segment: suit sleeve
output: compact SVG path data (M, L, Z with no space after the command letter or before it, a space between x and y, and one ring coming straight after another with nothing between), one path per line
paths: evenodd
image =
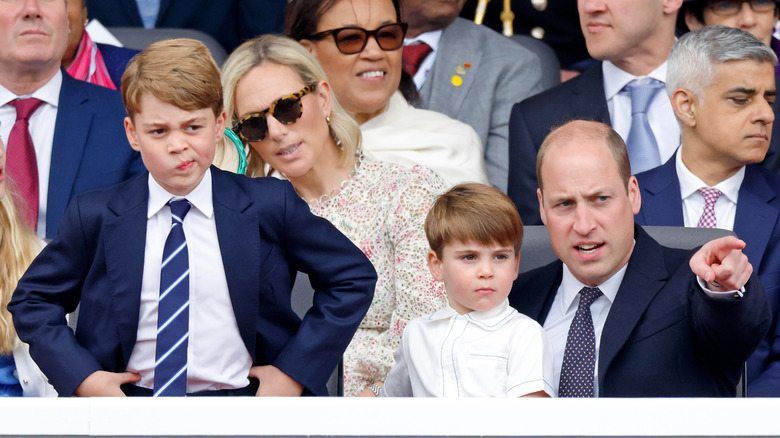
M33 262L20 281L8 307L13 315L14 325L21 340L30 345L30 354L60 395L69 396L86 377L101 368L97 360L84 348L78 344L73 332L67 325L65 315L74 311L80 300L81 290L92 261L87 240L89 233L85 233L86 228L80 210L80 199L78 196L69 206L61 223L57 237L49 244Z
M745 362L759 344L771 325L772 317L768 299L755 273L746 285L743 298L726 299L708 296L699 286L694 277L691 278L691 287L696 289L692 294L692 322L695 335L713 357L738 366Z
M536 157L538 148L528 127L524 101L513 106L511 113L509 125L509 173L507 193L515 204L522 219L524 225L542 225L536 191L538 187L536 176Z
M514 59L509 62L504 61L504 70L500 75L493 91L493 101L491 109L490 124L487 141L484 146L486 167L491 184L506 193L507 189L510 165L509 158L509 126L510 114L514 104L543 91L542 74L539 57L529 55L520 60Z
M322 387L337 364L371 303L377 277L373 266L363 253L347 238L326 220L315 216L309 210L308 206L295 192L290 184L285 184L284 229L282 233L283 243L291 268L308 274L312 286L315 290L312 307L304 317L296 333L287 343L272 364L311 391Z

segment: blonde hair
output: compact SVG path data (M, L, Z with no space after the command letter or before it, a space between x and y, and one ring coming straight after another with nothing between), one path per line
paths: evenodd
M223 99L219 68L205 45L197 40L189 39L172 39L155 42L133 58L122 75L121 90L124 106L131 120L140 109L140 100L146 92L162 101L187 111L211 108L216 116L222 113Z
M0 260L3 260L0 264L0 353L9 354L20 342L14 328L11 315L7 308L18 281L41 248L41 242L31 229L21 220L15 209L9 185L10 180L6 180L6 194L0 201Z
M288 67L294 71L305 85L316 86L327 78L322 68L315 58L299 43L289 38L277 35L264 35L241 44L225 61L222 72L222 85L224 93L224 107L227 114L227 126L232 128L238 121L235 104L236 90L240 81L253 69L267 63L272 63ZM361 137L360 128L352 118L345 112L331 91L331 110L329 126L332 138L342 149L342 163L345 164L358 153ZM217 145L214 165L226 170L235 171L238 162L236 148L226 139ZM255 149L249 146L247 176L266 176L265 163Z
M509 197L497 189L479 183L468 183L455 186L438 198L430 209L425 222L425 232L431 248L440 259L444 245L456 241L464 242L473 241L487 245L495 243L513 246L515 253L519 253L523 237L523 224L516 207Z

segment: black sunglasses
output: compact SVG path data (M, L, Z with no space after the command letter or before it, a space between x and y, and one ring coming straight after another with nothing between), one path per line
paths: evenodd
M748 3L753 12L757 12L760 13L773 11L777 8L777 4L775 0L724 0L720 1L713 1L706 5L715 15L724 16L730 16L738 14L740 11L743 3Z
M397 50L402 47L403 43L408 27L407 23L400 22L383 25L371 31L358 27L347 27L323 31L305 38L311 40L320 40L332 35L339 51L344 54L353 54L361 52L365 47L369 37L373 36L382 50L387 51Z
M259 112L250 114L241 119L233 128L233 131L240 136L243 141L248 142L254 142L263 140L268 132L268 126L266 117L266 113L270 114L278 121L283 124L291 124L297 121L302 115L302 107L301 98L305 95L313 91L316 87L311 85L305 87L299 91L290 95L284 96L272 103L269 108Z

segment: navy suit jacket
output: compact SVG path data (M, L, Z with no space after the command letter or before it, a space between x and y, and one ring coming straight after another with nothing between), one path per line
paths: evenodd
M105 62L109 75L117 90L121 90L121 78L128 64L133 57L141 51L105 44L97 44L99 50Z
M229 54L244 40L266 33L281 33L288 0L160 0L160 10L155 24L155 28L180 28L200 30L210 35L220 43ZM103 25L111 27L144 27L139 13L136 0L86 0L89 17L98 19Z
M538 185L536 178L536 155L543 141L553 128L575 119L598 121L611 125L611 120L605 96L602 63L597 64L576 77L557 86L514 105L511 113L509 125L509 166L508 193L517 207L524 224L529 225L542 225L536 192ZM774 123L771 144L763 163L768 168L776 172L780 171L780 123Z
M314 216L289 183L271 178L248 178L219 170L212 166L212 173L215 221L229 292L241 337L256 366L272 364L303 385L309 394L328 395L325 386L371 302L376 280L375 270L363 253L325 219ZM77 196L68 209L58 236L42 251L19 282L9 309L14 314L14 324L21 339L30 344L31 355L60 395L69 396L85 378L97 370L124 372L134 346L138 327L148 206L148 173L114 187ZM291 307L291 288L298 270L308 273L315 291L313 307L301 321ZM80 302L79 321L75 335L66 324L65 314L73 311Z
M139 154L130 147L124 129L123 120L126 115L119 92L74 79L63 70L63 79L59 97L59 105L55 124L49 180L46 219L46 236L49 240L56 235L58 226L68 204L75 195L91 190L114 185L142 172L144 168Z
M771 323L769 305L760 283L751 279L742 299L714 299L707 296L699 287L688 265L689 251L662 247L637 225L635 231L636 245L628 263L628 267L608 316L601 336L598 363L599 397L734 396L744 362L759 342ZM521 274L516 281L509 298L510 305L543 325L562 279L562 262L556 261L546 266Z
M744 179L740 188L733 231L747 244L743 251L755 269L770 301L775 317L770 331L748 361L748 396L780 396L780 335L777 331L777 315L780 309L780 176L771 172L756 164L746 166ZM684 226L682 203L674 157L663 165L637 175L642 198L642 208L636 216L636 222L643 225Z

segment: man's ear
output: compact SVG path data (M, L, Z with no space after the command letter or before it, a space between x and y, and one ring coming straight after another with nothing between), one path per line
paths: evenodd
M137 132L134 125L133 120L129 117L125 117L124 121L124 125L127 138L130 145L135 151L140 151L140 144L137 137Z
M663 11L665 15L675 14L675 18L677 13L682 5L684 0L663 0Z
M540 216L542 221L545 226L547 221L546 216L544 208L543 200L543 196L542 192L540 188L538 188L537 191L537 195L539 206Z
M683 125L691 127L697 126L695 117L698 105L698 99L696 95L689 90L682 88L675 90L670 99L674 111L677 118Z
M433 278L438 281L443 281L443 276L441 268L441 261L433 250L430 250L427 257L427 263Z

